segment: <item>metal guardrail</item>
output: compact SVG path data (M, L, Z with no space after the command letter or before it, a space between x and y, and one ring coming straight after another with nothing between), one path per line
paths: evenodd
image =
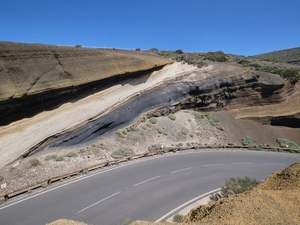
M4 198L4 201L18 196L39 188L43 188L43 185L49 185L56 182L60 181L63 179L79 175L88 173L88 172L113 165L116 165L120 163L125 162L132 160L166 153L171 152L183 151L187 150L206 149L222 149L222 148L226 149L230 148L231 149L250 149L246 146L229 145L223 146L218 146L214 145L212 146L192 146L182 147L162 148L164 149L133 155L135 156L125 157L120 159L112 160L96 164L66 173L51 177L47 178L25 186L12 190L0 195L0 198ZM296 149L284 148L279 148L283 151L294 152L300 153L300 150ZM275 147L261 147L264 149L269 150Z

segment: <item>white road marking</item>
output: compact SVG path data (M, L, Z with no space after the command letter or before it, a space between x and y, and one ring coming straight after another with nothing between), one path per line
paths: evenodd
M202 167L206 167L215 166L220 166L224 164L209 164L207 165L202 165Z
M134 185L134 187L142 184L147 182L158 178L162 176L160 175L161 176L157 176L146 180L141 182Z
M163 216L154 222L157 223L155 222L160 222L164 219L171 215L175 212L184 207L191 204L192 203L196 202L196 201L213 193L217 192L221 190L221 188L220 188L213 190L197 197L179 206Z
M188 167L190 168L179 169L181 170L172 171L171 173L175 173L187 170L193 169L193 167Z
M230 163L233 165L249 165L254 163L248 162L237 162L235 163Z
M121 193L121 191L118 192L107 197L89 206L77 212L80 213L98 204L115 196Z

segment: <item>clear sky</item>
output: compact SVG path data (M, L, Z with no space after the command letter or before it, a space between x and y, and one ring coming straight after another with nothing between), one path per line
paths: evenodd
M287 48L300 47L300 0L44 0L0 0L0 40L7 41L64 45L74 45L123 48L136 48L147 49L155 47L161 50L173 50L180 49L184 51L201 52L222 50L226 53L253 55Z

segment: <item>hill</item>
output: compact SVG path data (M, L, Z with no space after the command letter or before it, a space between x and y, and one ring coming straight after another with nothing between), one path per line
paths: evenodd
M254 57L262 58L262 59L271 61L286 62L288 63L300 65L300 47L296 48L294 48L282 50L276 51L273 52L256 55Z

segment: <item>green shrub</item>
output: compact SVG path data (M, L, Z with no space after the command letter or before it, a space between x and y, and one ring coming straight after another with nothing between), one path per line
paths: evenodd
M131 148L127 147L121 147L116 150L112 152L111 156L114 158L119 158L128 157L134 155L134 151Z
M255 146L256 145L254 139L250 136L246 135L248 136L244 136L242 139L242 144L245 146Z
M174 216L172 221L176 223L181 223L182 221L183 216L179 214L178 214L174 215Z
M51 159L56 159L57 157L56 153L55 155L54 153L52 156L51 154Z
M222 62L227 62L228 60L225 54L223 53L225 52L219 51L215 52L208 52L203 55L205 60L208 60Z
M150 123L155 124L157 123L157 118L153 117L152 116L149 120Z
M194 137L194 134L192 134L188 135L192 138Z
M45 157L45 161L48 161L52 159L51 156L52 155L48 155Z
M77 157L78 155L76 153L72 152L69 152L65 155L68 157Z
M196 121L196 122L200 123L200 122L202 118L202 117L201 113L197 112L194 112L193 114Z
M176 119L176 115L174 114L169 114L168 117L169 119L175 121Z
M180 49L179 49L174 52L177 54L184 54L184 52Z
M223 126L219 124L218 123L217 127L219 130L224 131L225 130L224 126Z
M64 156L62 154L61 156L57 156L55 159L55 161L64 161Z
M245 191L251 190L255 187L257 187L260 182L258 180L249 178L250 177L245 176L244 178L234 178L232 177L226 180L225 185L226 186L222 186L221 191L222 195L225 197L229 196L228 195L241 193Z
M35 159L32 159L29 161L30 167L36 167L40 165L41 165L41 163L39 159L37 158L33 158Z
M191 143L187 142L186 145L187 146L191 146Z
M183 136L184 135L187 135L187 132L186 131L182 131Z
M79 44L78 44L74 46L77 48L81 48L83 46Z
M141 49L140 48L136 48L135 51L141 51Z
M125 138L125 137L127 134L126 130L120 129L116 132L119 137L124 138Z
M231 146L235 146L235 143L231 142L229 142L228 145Z
M300 148L297 143L294 142L284 138L278 138L277 141L279 143L280 147L285 148L293 148L298 149Z
M156 129L159 134L164 134L164 132L162 128L158 128Z
M135 126L131 126L127 128L126 127L127 132L135 131L139 131L139 129Z

